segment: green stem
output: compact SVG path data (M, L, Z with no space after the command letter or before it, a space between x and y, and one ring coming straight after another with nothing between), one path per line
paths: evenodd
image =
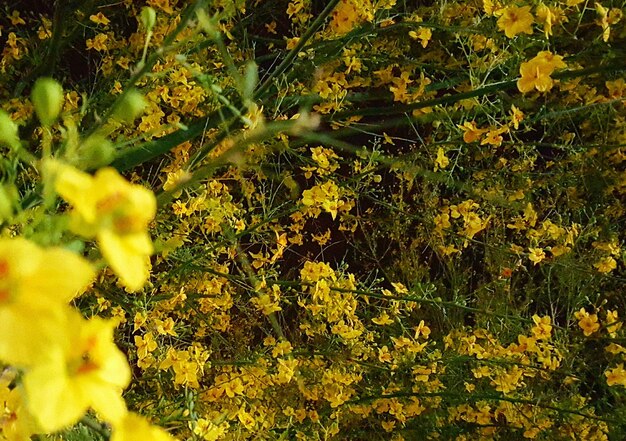
M325 20L339 2L339 0L330 0L322 12L317 17L300 39L296 45L276 68L257 89L253 96L253 100L257 100L261 99L271 86L275 78L276 78L286 71L288 67L292 65L298 54L313 36L321 26Z
M80 423L86 426L94 431L99 435L105 440L109 440L111 436L110 430L90 416L86 415L81 418Z
M481 88L469 91L422 101L410 104L397 104L386 107L354 109L335 113L327 119L330 121L339 121L354 116L380 116L401 114L425 108L455 103L466 99L478 97L490 94L497 92L515 88L517 83L517 79L490 84ZM622 63L613 63L613 64L582 69L560 72L553 75L552 78L557 79L568 79L591 75L596 73L613 71L618 72L626 70L626 64Z
M299 126L306 131L309 127L303 127L298 124L298 120L290 120L286 121L276 121L265 125L263 128L252 131L245 136L241 136L233 142L234 146L210 163L195 170L191 178L181 183L171 190L161 192L157 196L157 206L162 207L172 200L174 194L182 189L195 184L209 177L217 169L229 163L238 162L238 157L244 150L249 145L262 142L272 138L281 133L293 131L298 131ZM195 162L190 161L192 165Z

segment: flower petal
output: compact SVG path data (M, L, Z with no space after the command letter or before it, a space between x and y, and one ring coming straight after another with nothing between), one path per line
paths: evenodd
M149 277L149 262L148 258L152 251L152 245L149 237L147 233L139 233L120 236L109 230L101 230L98 235L98 241L101 251L113 270L120 278L122 282L129 290L134 291L141 289Z

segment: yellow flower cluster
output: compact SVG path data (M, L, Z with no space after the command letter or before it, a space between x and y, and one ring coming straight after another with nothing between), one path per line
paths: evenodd
M313 210L319 210L320 208L331 214L331 215L334 220L340 211L347 211L351 208L350 204L341 198L341 189L336 183L330 180L322 184L314 186L310 189L304 191L302 195L302 203L306 206ZM316 215L314 211L312 215Z

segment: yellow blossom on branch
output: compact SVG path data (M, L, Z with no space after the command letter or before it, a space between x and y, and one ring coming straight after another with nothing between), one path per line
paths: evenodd
M533 32L532 25L534 21L534 17L530 12L531 6L526 6L520 7L514 6L510 6L496 12L496 15L501 15L497 22L498 28L503 31L508 38L512 38L521 33L532 34Z
M331 32L336 35L342 35L347 33L366 20L370 20L373 18L369 12L371 5L369 1L341 0L331 15L332 18L328 26Z
M508 133L509 129L506 125L499 128L493 128L489 129L486 136L482 139L480 144L483 145L488 144L497 147L501 145L503 140L502 133Z
M540 3L537 7L536 11L538 22L543 25L545 37L548 38L552 35L553 15L549 7L544 4L545 3Z
M549 91L553 86L554 82L550 75L557 69L566 67L562 56L555 55L548 51L541 51L532 59L521 64L520 69L521 78L517 82L518 89L523 93L527 93L535 89L541 92Z
M625 370L622 362L614 368L605 372L606 377L608 386L612 386L619 385L626 386L626 368Z
M378 317L372 319L372 322L378 325L384 326L387 325L394 323L394 320L390 318L387 312L383 311Z
M330 213L332 218L335 219L339 211L350 206L340 198L341 189L332 181L328 181L323 184L317 185L303 192L302 197L302 202L305 206L312 207L318 207L323 208L326 212Z
M519 127L519 123L523 121L525 116L523 112L518 109L515 105L511 105L511 116L510 114L511 123L516 131Z
M547 340L550 338L552 329L551 318L548 316L541 317L536 314L531 318L536 325L532 327L531 331L536 340L540 340L542 339Z
M93 49L99 52L106 51L108 50L107 42L109 38L107 34L101 33L96 35L93 39L86 39L86 45L87 49Z
M532 261L534 265L536 265L545 259L546 256L544 250L540 248L529 248L529 252L528 259Z
M98 12L97 14L90 15L89 19L93 22L100 25L107 26L110 22L110 21L102 12Z
M258 296L251 299L251 303L255 305L264 315L268 315L274 312L282 310L277 300L272 298L268 293L263 293Z
M435 164L434 171L438 171L439 169L443 169L447 167L450 163L449 158L447 158L443 149L443 148L439 147L437 153L436 159L435 160Z
M469 143L479 140L483 135L489 131L488 129L482 129L477 127L475 121L467 121L462 125L457 125L463 132L463 138L464 142Z
M409 37L415 40L420 40L420 43L423 48L426 48L429 42L432 37L432 30L426 27L422 27L415 31L409 31Z
M222 439L226 432L227 428L227 424L216 424L208 420L203 418L199 418L195 423L193 430L194 434L204 440L215 440ZM125 440L116 440L112 439L111 441L127 441Z
M597 262L593 265L599 272L605 274L609 273L615 269L617 268L617 264L616 260L612 257L610 256L606 256L608 257L603 258Z
M574 314L575 318L578 319L578 326L582 329L585 336L589 336L591 335L600 329L600 324L599 326L597 314L589 314L583 307L579 311Z
M618 318L618 310L613 311L609 310L606 313L606 319L604 323L605 327L607 331L611 337L615 337L617 333L622 327L623 322Z
M469 239L471 239L478 233L486 228L492 216L489 216L485 219L481 218L477 213L471 212L463 215L464 224L464 228L461 233L464 236Z
M608 9L601 4L596 2L594 6L596 11L599 18L596 22L600 27L601 25L603 31L602 38L604 42L607 42L610 36L610 25L608 17Z
M129 183L112 168L101 169L93 176L55 161L47 163L47 170L54 174L55 190L73 206L70 219L70 228L76 233L87 238L96 238L103 255L126 287L133 291L139 290L147 280L149 275L149 257L153 250L147 227L156 214L156 200L153 193L142 186Z

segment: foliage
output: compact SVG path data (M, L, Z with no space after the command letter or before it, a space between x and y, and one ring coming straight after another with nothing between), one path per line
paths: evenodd
M621 440L626 436L624 250L626 211L625 2L567 0L550 2L346 0L103 1L34 2L24 0L5 5L0 12L0 222L0 358L5 366L0 382L4 411L0 424L2 440L332 439L548 439Z

